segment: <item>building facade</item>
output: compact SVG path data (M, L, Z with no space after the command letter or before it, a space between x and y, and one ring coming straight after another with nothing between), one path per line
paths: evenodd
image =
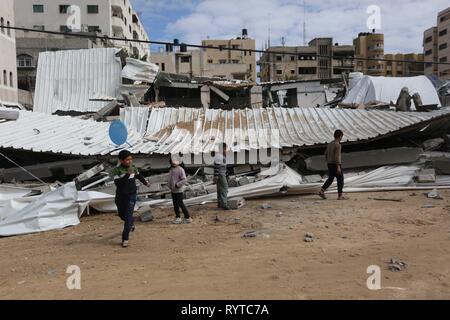
M353 41L355 49L355 57L356 61L355 70L364 74L372 76L384 76L386 66L383 60L384 58L384 34L378 33L360 33L357 38ZM381 61L377 61L376 59L381 59ZM361 60L357 59L360 58Z
M251 82L256 82L256 56L254 52L244 50L255 50L255 40L248 38L246 30L243 30L243 34L235 39L227 40L206 40L202 41L202 46L212 46L224 49L223 50L204 48L197 50L187 50L182 45L178 51L177 47L167 46L164 51L156 52L152 53L151 62L157 64L163 72L187 75L194 77L208 77L228 79L243 80ZM225 48L241 49L245 51L237 51L227 50Z
M438 13L437 22L437 26L427 29L424 33L423 45L424 49L425 70L425 74L438 76L442 80L450 80L450 65L444 64L437 64L432 62L445 63L450 63L450 7Z
M5 26L14 26L15 23L14 18L14 0L2 0L0 3L0 46L1 50L0 69L0 101L5 103L10 102L15 103L18 101L17 80L16 55L16 51L15 34L14 30L6 29Z
M384 61L385 68L384 75L388 77L410 77L424 75L424 54L419 54L411 53L409 54L385 54L385 63Z
M138 13L133 10L130 0L72 0L68 1L56 0L21 0L15 1L16 26L34 29L63 32L67 33L74 32L86 33L117 38L123 38L139 40L150 40L142 24ZM115 47L126 49L131 57L148 61L150 58L150 48L149 44L118 40L112 40L111 45ZM37 33L25 32L21 37L46 37L46 35ZM73 28L71 22L76 22L77 27Z
M260 69L259 75L261 82L267 82L297 80L310 80L331 79L341 77L341 73L354 71L354 67L353 60L355 51L353 46L333 44L333 38L316 38L311 41L308 46L286 47L288 46L272 47L268 48L266 53L263 54L258 62Z

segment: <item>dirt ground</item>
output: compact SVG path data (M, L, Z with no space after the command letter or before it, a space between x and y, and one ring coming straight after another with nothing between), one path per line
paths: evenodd
M168 209L154 209L155 222L138 223L129 248L120 248L121 221L113 214L100 214L83 217L79 226L51 232L0 239L0 299L429 299L450 299L450 191L441 191L444 200L428 200L421 191L411 192L349 194L349 201L336 201L332 194L326 202L314 196L277 198L248 201L245 208L230 212L217 211L214 204L190 208L195 220L191 225L172 225L173 212ZM377 264L381 269L381 290L372 291L367 288L367 267ZM81 270L81 290L68 290L66 268L70 265L78 265ZM388 262L393 256L407 263L406 270L398 272L387 270ZM375 201L373 198L402 198L404 202ZM243 233L253 230L258 234L253 238L242 238ZM303 241L306 233L314 234L314 241L309 243ZM271 204L272 209L261 209L263 203ZM217 212L221 221L214 222Z

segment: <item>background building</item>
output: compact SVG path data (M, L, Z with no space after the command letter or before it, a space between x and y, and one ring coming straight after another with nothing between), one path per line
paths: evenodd
M384 75L388 77L410 77L422 75L424 74L424 54L417 54L411 53L409 54L385 54L384 58L388 61L384 61L385 68Z
M384 34L378 33L360 33L357 38L353 41L355 49L355 55L356 61L355 70L363 73L367 75L376 76L384 76L385 70L385 65L383 61L369 60L358 60L358 58L367 59L384 59Z
M227 79L246 80L252 82L256 82L256 55L250 51L236 51L226 50L225 48L256 50L255 40L249 38L246 30L244 29L241 35L235 39L227 40L206 40L202 41L202 46L212 46L222 48L224 50L212 49L186 50L185 46L181 45L181 47L166 46L165 50L158 53L152 53L151 62L157 64L163 72L188 75L192 77L211 77Z
M2 0L0 3L0 46L1 50L0 67L0 102L18 102L17 81L16 56L15 31L3 27L5 26L14 26L14 0Z
M294 80L307 80L330 79L340 77L343 72L352 72L354 67L352 60L354 56L354 47L350 45L343 45L333 44L332 38L317 38L309 42L309 46L288 47L284 46L267 48L271 53L264 53L258 62L260 69L260 78L261 82L268 82ZM280 54L272 53L273 52L280 52Z
M57 0L21 0L15 1L16 26L42 30L66 32L80 32L101 35L118 38L126 38L140 40L148 40L149 38L141 22L138 14L133 9L129 0L73 0L69 1ZM112 41L111 45L115 47L127 49L130 56L138 59L149 60L150 54L150 44L125 41ZM80 14L81 30L72 30L68 28L67 20L74 15L69 9L69 4L80 7ZM20 35L22 37L36 37L37 33L28 32ZM37 37L46 37L44 33Z
M424 33L423 48L424 46L425 74L428 75L435 75L444 80L450 79L450 65L438 65L430 62L450 63L450 7L438 13L437 26L426 30Z

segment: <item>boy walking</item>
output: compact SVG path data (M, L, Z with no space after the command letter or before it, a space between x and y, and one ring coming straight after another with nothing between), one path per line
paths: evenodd
M184 187L187 182L185 171L181 165L181 163L178 159L171 158L171 168L169 174L169 187L171 191L172 195L173 204L176 216L176 219L172 222L175 224L181 224L182 220L180 214L180 207L183 212L186 224L192 223L193 221L183 201Z
M221 147L222 152L217 154L214 161L215 162L214 169L214 181L217 185L217 191L218 209L229 210L231 209L228 206L228 190L227 167L227 158L226 160L227 152L227 146L224 142Z
M340 130L336 130L334 134L335 140L328 144L325 154L326 159L328 164L328 171L329 177L319 192L319 196L324 199L326 199L325 191L331 186L335 178L337 178L338 190L338 200L348 200L343 196L344 178L342 167L341 152L342 148L341 143L343 136L343 132Z
M136 177L143 185L148 186L148 183L132 163L133 159L131 154L128 150L124 150L119 153L119 158L120 164L112 170L116 187L115 201L120 218L124 221L124 226L122 234L122 247L127 248L129 245L129 233L135 230L133 214L135 205L137 200L137 196Z

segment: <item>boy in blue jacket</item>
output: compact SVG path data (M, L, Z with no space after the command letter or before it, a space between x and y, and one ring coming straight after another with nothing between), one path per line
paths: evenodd
M129 233L135 230L133 214L135 205L137 200L137 194L136 177L143 185L148 186L148 183L132 163L133 159L131 154L128 150L124 150L119 153L120 166L119 165L113 169L112 173L114 177L114 181L117 188L116 191L115 201L120 218L124 221L124 227L122 235L122 247L126 248L129 244Z

